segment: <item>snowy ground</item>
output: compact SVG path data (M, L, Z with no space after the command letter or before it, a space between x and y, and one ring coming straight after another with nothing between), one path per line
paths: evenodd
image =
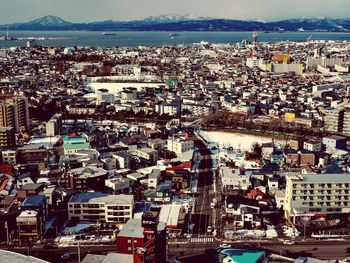
M106 243L114 241L116 239L112 236L102 236L98 238L93 235L94 236L86 236L86 239L84 240L77 240L75 235L67 235L65 236L57 237L54 242L60 246L64 246L73 244L77 244L78 242L82 244L87 243Z
M231 240L243 238L256 238L254 239L266 238L271 239L269 238L274 238L278 237L278 235L274 227L275 226L268 226L268 228L265 232L265 230L247 230L243 229L234 231L235 230L227 230L225 233L225 237L227 240Z
M298 231L295 227L294 229L291 227L286 226L282 226L283 232L285 236L290 237L298 237L300 235L300 231Z
M261 136L242 134L243 133L226 132L208 131L206 133L209 138L209 140L218 143L220 147L233 147L234 149L249 150L250 150L252 145L254 142L263 143L272 142L272 138L265 137ZM280 140L275 140L276 143L285 143L284 141Z

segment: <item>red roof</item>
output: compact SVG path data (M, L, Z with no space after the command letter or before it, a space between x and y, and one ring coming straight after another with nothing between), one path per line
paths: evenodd
M9 180L8 178L7 178L3 180L0 187L0 191L2 191L6 186Z
M166 168L167 171L183 170L190 170L192 165L192 162L190 161L187 161L183 162L179 165L178 166L174 166Z
M1 164L0 167L0 173L2 173L13 176L15 175L14 173L14 169L13 165L9 164Z

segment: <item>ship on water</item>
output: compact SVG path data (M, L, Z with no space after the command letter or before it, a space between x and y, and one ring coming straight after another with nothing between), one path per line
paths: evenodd
M107 36L110 35L116 35L116 33L110 32L104 32L101 34Z
M170 33L169 36L171 37L175 37L180 36L178 34L174 33Z

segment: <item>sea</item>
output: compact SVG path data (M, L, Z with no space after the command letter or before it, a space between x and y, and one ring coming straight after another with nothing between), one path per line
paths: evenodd
M36 39L35 44L39 46L59 46L68 47L79 46L102 47L137 47L141 45L154 46L180 44L189 45L203 41L213 43L234 44L243 40L251 40L252 36L252 32L215 32L211 31L195 32L177 32L175 37L170 36L176 32L155 31L116 31L114 35L105 35L98 31L13 31L8 33L10 37L16 38L16 40L8 41L0 40L0 47L5 48L17 46L24 47L29 39ZM346 41L350 41L350 33L334 32L258 32L258 41L263 42L296 41L305 41L309 38L313 40L323 40ZM6 35L6 31L0 31L0 36Z

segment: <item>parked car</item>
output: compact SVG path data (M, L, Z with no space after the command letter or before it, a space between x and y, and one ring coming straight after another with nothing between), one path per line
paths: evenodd
M66 252L68 253L64 253L61 257L62 260L68 260L70 257L70 253Z
M284 239L283 244L288 245L294 245L295 243L295 241L291 240L285 240Z
M219 246L221 248L231 248L231 245L224 243Z
M209 226L207 228L207 233L211 233L212 232L212 228L213 227Z

